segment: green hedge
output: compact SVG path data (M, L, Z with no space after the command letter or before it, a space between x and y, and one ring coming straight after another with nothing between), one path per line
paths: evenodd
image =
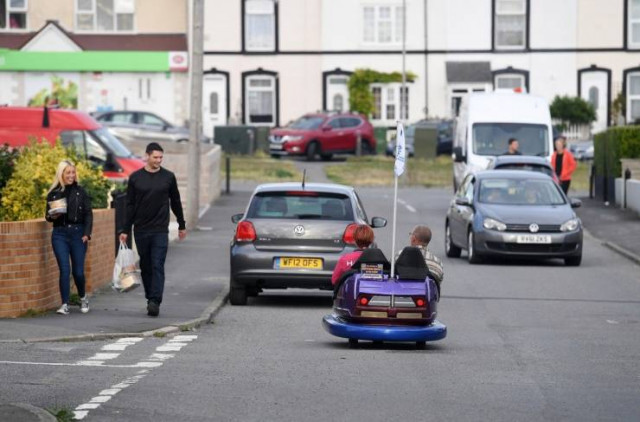
M606 176L620 177L621 173L620 158L640 158L640 126L625 126L623 127L613 127L604 132L597 134L594 139L594 162L596 175Z

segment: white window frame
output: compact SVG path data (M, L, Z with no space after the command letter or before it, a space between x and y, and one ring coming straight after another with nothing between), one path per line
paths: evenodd
M401 112L401 106L400 102L402 85L401 83L375 83L370 85L370 90L373 94L374 89L380 89L381 99L379 110L376 110L372 116L371 120L375 122L390 122L394 124L398 120L406 121L410 120L410 108L411 84L407 83L405 87L408 97L407 104L403 104L405 110ZM389 110L393 110L393 112L390 116ZM375 116L379 113L379 117Z
M634 13L633 0L628 0L627 30L627 44L628 48L635 49L640 49L640 2L638 3L637 8L637 17L634 18ZM637 42L633 42L633 38L634 33L633 28L634 24L637 25L638 38L639 40Z
M74 5L74 27L76 32L83 33L128 33L135 32L135 0L114 0L113 17L113 29L109 30L101 29L97 29L97 0L90 0L92 5L90 10L79 10L79 4L80 0L75 0ZM132 29L118 29L118 15L125 15L123 14L132 15ZM80 29L78 23L78 17L83 15L92 16L92 29ZM124 6L130 4L130 9Z
M495 0L494 32L495 48L502 50L521 50L526 48L527 40L527 15L526 0ZM499 17L506 17L509 16L521 16L523 21L522 32L522 45L503 45L499 44L499 34L500 28ZM501 10L502 1L520 1L522 6L522 11L509 11Z
M244 30L245 50L253 52L271 52L276 50L276 22L275 9L276 5L274 0L243 0L245 8L243 19L244 19ZM251 15L261 15L270 16L272 29L271 38L265 41L256 42L257 37L252 37L250 32L251 30L248 17Z
M632 77L640 78L640 71L635 71L627 74L627 78L626 85L627 89L626 96L627 105L626 103L627 117L626 115L627 124L632 124L636 119L640 119L640 112L635 118L631 115L632 111L632 103L637 102L640 104L640 91L636 94L631 95L631 84L630 82ZM640 108L640 105L637 107Z
M500 87L499 80L502 79L519 79L520 83L519 88L526 90L526 79L524 75L517 73L502 73L494 76L495 89L514 89L519 87Z
M361 7L361 25L362 43L365 45L371 45L373 46L382 45L386 46L391 45L402 45L403 30L402 23L403 22L402 13L403 5L396 3L386 3L384 4L363 4ZM390 32L389 36L389 40L382 40L381 31L383 23L388 23ZM368 23L365 18L366 10L373 11L373 23ZM389 7L389 18L381 18L381 9ZM373 27L372 38L368 31Z
M259 74L255 75L247 76L244 81L245 85L245 96L244 100L245 118L245 124L260 126L273 126L276 124L277 114L277 103L276 99L277 95L277 89L276 76L265 74ZM269 122L254 122L251 120L250 105L249 97L251 92L266 92L271 90L272 94L272 120ZM270 87L251 87L251 80L268 80L272 81Z
M8 31L15 32L28 31L28 0L24 0L24 7L11 7L11 0L0 0L5 2L6 7L5 16L5 27L0 29L1 32ZM21 13L25 15L25 28L11 28L10 23L10 15L15 13Z

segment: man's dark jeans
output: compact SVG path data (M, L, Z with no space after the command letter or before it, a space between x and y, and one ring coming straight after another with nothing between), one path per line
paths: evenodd
M135 232L134 235L137 250L140 257L140 266L146 300L160 304L162 301L165 277L164 268L168 247L168 233L146 232Z
M84 226L80 224L69 225L53 228L52 237L52 245L59 269L59 285L62 303L69 304L70 296L70 275L73 274L73 278L80 298L85 296L85 281L84 264L87 246L82 240Z

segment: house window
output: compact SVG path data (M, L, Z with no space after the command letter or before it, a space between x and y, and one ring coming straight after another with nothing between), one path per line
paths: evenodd
M133 31L134 27L134 15L135 9L134 4L134 0L76 0L76 30L81 31L109 32L116 31Z
M634 123L640 119L640 72L629 73L628 77L627 92L628 90L627 101L627 112L628 116L627 123Z
M396 119L409 120L408 111L408 85L402 90L402 84L387 84L382 86L373 86L371 89L374 99L374 111L372 114L372 120L382 120L395 121Z
M210 114L218 114L219 106L219 98L218 93L214 92L210 94L209 103L209 108Z
M640 48L640 0L628 0L628 35L628 46L634 48Z
M588 94L588 102L592 105L595 110L597 110L599 106L599 91L597 87L593 86L589 89Z
M273 0L245 0L245 48L249 51L275 51L275 5Z
M511 74L505 74L501 75L496 75L495 80L495 89L506 89L513 90L519 88L521 89L525 87L525 79L523 75Z
M521 49L525 48L526 28L526 7L525 0L495 0L495 47L499 49Z
M276 97L275 76L260 75L247 77L245 81L246 91L245 111L247 118L246 124L273 125L276 123Z
M0 29L27 29L27 0L0 0Z
M363 6L363 39L364 43L373 44L397 44L402 42L403 30L403 21L402 6Z

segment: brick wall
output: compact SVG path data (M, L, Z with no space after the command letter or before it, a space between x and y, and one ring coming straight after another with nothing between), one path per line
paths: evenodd
M52 309L60 305L60 297L58 283L59 272L51 244L51 235L52 225L43 219L15 222L0 222L0 317L16 317L30 309L37 310L45 310ZM114 245L115 213L113 209L94 210L94 223L92 237L85 263L85 272L87 279L87 291L90 292L99 288L110 282L115 258Z

